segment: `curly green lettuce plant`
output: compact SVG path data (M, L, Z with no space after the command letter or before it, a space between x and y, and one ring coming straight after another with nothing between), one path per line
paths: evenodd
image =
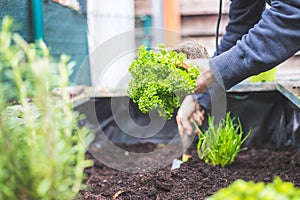
M143 113L147 113L151 110L157 110L160 116L166 119L170 119L173 116L174 110L180 106L180 98L181 98L188 94L193 93L196 85L195 81L199 73L199 69L193 65L186 67L185 62L187 56L183 53L178 53L166 48L162 45L158 45L157 50L147 50L145 46L141 46L138 51L138 58L134 60L129 68L132 78L131 82L129 84L128 95L134 102L138 104L139 108Z
M229 186L220 190L211 196L206 199L208 200L233 200L231 199L240 200L246 200L244 199L255 200L300 200L300 188L296 188L292 182L283 182L280 178L276 176L272 183L268 183L260 182L256 183L252 181L246 181L239 179L230 184Z
M74 198L82 186L82 181L84 174L84 168L91 165L91 161L85 159L86 148L82 143L89 133L89 129L78 127L77 122L80 116L73 112L72 105L69 94L65 93L58 97L52 94L52 89L57 87L64 88L68 86L68 76L72 65L66 56L62 56L61 61L58 63L52 60L49 51L43 42L36 44L29 44L17 34L13 34L10 29L14 21L6 16L2 22L0 34L0 72L1 76L0 101L0 199L21 200L38 199L47 200L60 199L65 200Z
M229 164L233 163L236 156L240 151L245 150L245 148L241 148L241 146L244 142L250 135L250 130L247 135L243 138L242 126L239 120L236 121L239 123L234 123L234 119L231 119L230 114L231 113L227 113L225 120L221 120L219 124L215 125L212 117L208 116L208 129L203 133L196 124L195 126L199 132L199 140L197 145L197 149L199 158L203 160L207 163L215 166L219 165L223 167Z

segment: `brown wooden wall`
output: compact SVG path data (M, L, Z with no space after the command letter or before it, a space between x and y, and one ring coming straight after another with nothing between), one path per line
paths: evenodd
M191 38L197 41L205 47L208 48L207 49L211 56L215 50L215 40L217 21L219 9L219 0L180 0L181 16L181 29L183 36L183 40L189 39ZM221 38L225 31L225 27L228 21L229 0L225 0L223 4L222 11L222 19L220 25L219 33Z
M182 41L192 39L194 39L207 48L207 49L211 56L215 50L215 37L217 21L219 5L219 0L180 0L181 24ZM151 15L151 0L135 0L135 8L136 16ZM228 15L230 3L230 0L223 0L222 15L222 20L220 26L220 40L225 31L225 27L228 21ZM280 65L280 68L286 68L298 70L300 67L300 54L298 54L284 63Z

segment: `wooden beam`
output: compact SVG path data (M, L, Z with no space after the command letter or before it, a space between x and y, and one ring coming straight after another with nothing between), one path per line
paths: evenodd
M151 0L135 0L134 3L135 12L135 16L151 15Z
M151 15L151 0L136 0L134 1L135 3L135 16Z
M189 36L210 36L215 35L216 31L216 27L218 15L201 15L199 16L194 16L182 17L181 20L181 30L182 34ZM227 14L223 14L220 26L220 33L221 35L225 33L225 28L228 22L228 16Z
M180 7L181 15L185 16L192 15L214 14L218 14L219 4L219 0L180 0ZM227 14L229 13L229 9L230 1L228 0L224 0L222 6L222 13Z

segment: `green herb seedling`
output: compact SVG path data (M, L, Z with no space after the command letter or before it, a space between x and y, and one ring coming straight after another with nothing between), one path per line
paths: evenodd
M207 163L215 166L219 165L223 167L229 164L233 163L236 156L239 152L247 148L241 148L241 146L250 135L250 130L248 133L243 139L243 135L242 126L239 119L236 121L239 123L234 123L234 119L230 119L230 113L227 113L225 120L223 120L217 125L215 125L213 117L208 116L208 129L203 133L194 122L195 126L199 132L199 140L197 145L197 149L199 158L203 160Z

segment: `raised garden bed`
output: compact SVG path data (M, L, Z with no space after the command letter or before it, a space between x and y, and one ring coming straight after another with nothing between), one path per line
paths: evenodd
M79 200L122 199L204 199L220 189L225 187L237 179L242 179L247 181L252 180L256 182L272 182L275 176L279 176L284 181L294 182L295 186L300 187L300 152L291 147L277 148L269 144L259 148L249 148L238 155L235 162L230 166L224 168L211 166L198 159L196 149L193 149L193 159L181 165L180 169L170 171L171 165L164 167L153 172L131 173L114 170L104 165L96 159L93 167L86 169L87 178L85 182L88 187L85 190L81 190ZM129 152L150 152L157 148L161 148L154 144L148 143L146 144L122 145L120 146ZM150 168L158 165L148 161L148 167ZM87 154L87 157L92 158L92 154ZM141 163L146 164L142 159Z

